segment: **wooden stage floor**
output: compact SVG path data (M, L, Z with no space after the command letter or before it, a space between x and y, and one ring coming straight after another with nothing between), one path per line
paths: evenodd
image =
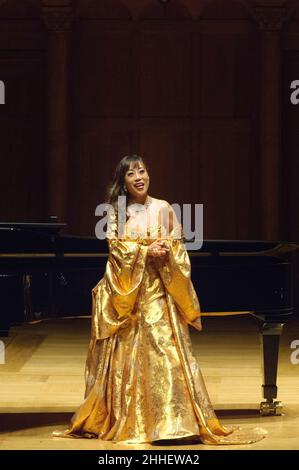
M92 449L96 450L119 449L194 449L198 450L247 449L257 450L272 449L299 449L299 365L293 365L290 360L291 353L290 344L295 339L299 340L299 320L292 319L285 327L281 342L278 379L279 394L278 399L284 403L284 411L282 416L263 417L259 415L259 404L262 398L261 393L261 348L257 322L252 316L244 316L203 318L203 332L193 331L192 336L194 351L202 370L211 399L217 414L223 424L238 424L246 428L261 426L269 432L266 439L251 445L226 446L188 445L164 446L115 444L98 440L53 438L51 434L54 429L64 429L72 414L83 400L84 388L84 367L90 331L90 319L84 318L50 320L32 325L24 325L12 328L8 338L1 338L5 345L5 363L0 366L0 450L9 449Z

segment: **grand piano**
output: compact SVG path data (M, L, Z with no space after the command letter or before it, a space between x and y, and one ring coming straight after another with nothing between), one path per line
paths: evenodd
M50 223L0 223L0 291L1 297L0 336L7 335L11 325L26 322L58 317L91 315L91 290L103 275L108 255L106 240L100 240L95 237L84 237L62 234L66 224ZM205 240L199 251L189 251L192 268L192 280L199 297L203 315L219 315L227 313L247 313L255 316L259 322L263 348L263 392L264 400L260 405L260 412L265 415L282 413L281 403L277 400L277 372L280 336L284 325L293 313L293 294L292 253L299 247L295 243L283 241L259 241Z

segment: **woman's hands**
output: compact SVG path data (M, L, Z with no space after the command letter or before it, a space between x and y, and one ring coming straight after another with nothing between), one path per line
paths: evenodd
M148 248L148 255L151 256L160 258L168 254L169 250L169 248L166 242L162 240L155 240Z

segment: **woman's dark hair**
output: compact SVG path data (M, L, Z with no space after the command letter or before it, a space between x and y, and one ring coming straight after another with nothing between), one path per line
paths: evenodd
M129 168L131 163L133 163L133 168L135 168L138 164L142 163L147 170L147 167L143 157L134 153L133 155L128 155L122 158L118 164L115 170L112 181L107 190L106 197L106 202L110 204L115 207L117 203L118 196L126 196L127 194L123 188L125 175Z

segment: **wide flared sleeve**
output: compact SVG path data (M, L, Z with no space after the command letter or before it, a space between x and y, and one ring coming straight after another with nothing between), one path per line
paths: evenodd
M169 248L169 252L166 259L158 262L160 275L167 291L174 301L181 315L186 322L199 330L202 330L201 321L201 313L199 300L191 279L191 266L190 259L183 240L183 232L182 227L179 223L171 206L167 202L166 212L169 211L170 216L168 224L169 235L165 240ZM165 226L165 211L162 220Z
M132 314L145 269L148 246L138 243L138 241L128 241L115 238L108 240L109 250L109 256L106 269L106 278L109 284L111 291L111 301L120 319L129 316Z
M148 247L137 240L128 240L118 237L115 210L110 210L108 214L107 229L107 234L106 238L109 249L109 255L104 276L96 286L92 289L92 336L96 339L104 339L114 334L120 327L124 327L132 318L140 285L143 277L146 264L147 254Z

